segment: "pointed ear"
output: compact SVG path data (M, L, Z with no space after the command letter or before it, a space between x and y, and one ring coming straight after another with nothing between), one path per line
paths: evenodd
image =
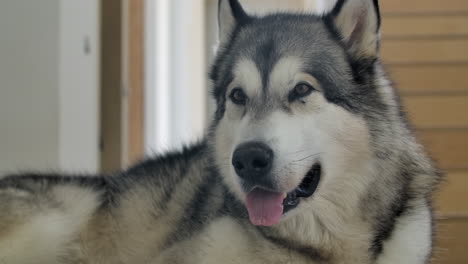
M249 17L241 5L238 0L219 0L218 5L218 13L219 35L219 39L221 43L228 41L230 35L237 25L245 22Z
M378 0L338 0L336 5L331 13L335 25L343 38L343 40L348 50L355 58L368 57L374 57L378 56L380 36L380 15L378 3Z

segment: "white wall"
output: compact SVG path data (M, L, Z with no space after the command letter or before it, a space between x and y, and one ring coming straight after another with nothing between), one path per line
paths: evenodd
M0 3L0 172L16 170L49 170L53 169L93 171L97 170L97 140L98 136L97 117L97 53L97 1L89 0L84 1L64 0L7 0ZM83 56L83 37L85 33L90 36L92 55ZM92 10L86 8L88 4L93 4Z
M205 61L205 0L146 0L146 30L145 35L146 71L145 92L146 96L145 107L145 139L146 153L150 155L155 152L159 152L169 149L179 147L183 144L202 138L206 122L206 83L207 69Z
M181 143L187 143L202 137L205 127L206 97L205 93L207 72L204 53L205 41L205 19L204 5L202 1L184 0L171 0L171 45L171 70L170 74L171 84L171 94L170 111L173 115L171 125L171 144L179 145Z
M58 42L59 36L59 0L21 1L10 1L0 1L0 145L0 171L22 168L29 168L42 169L59 167L58 158L58 81L57 76L59 55L57 51L60 47Z
M97 171L99 167L99 39L99 1L93 0L60 0L60 47L59 70L58 74L59 82L59 162L60 169L74 171Z

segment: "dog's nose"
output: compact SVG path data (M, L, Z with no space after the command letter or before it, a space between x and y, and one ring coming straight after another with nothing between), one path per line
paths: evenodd
M238 176L244 179L249 179L253 180L259 177L264 176L271 170L273 159L273 151L266 145L262 143L258 142L250 142L239 145L233 154L232 163Z

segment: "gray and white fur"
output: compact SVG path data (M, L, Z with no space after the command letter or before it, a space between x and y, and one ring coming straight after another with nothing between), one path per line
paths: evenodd
M331 12L322 15L279 13L260 17L247 14L237 0L219 0L220 46L211 74L217 109L205 139L201 142L177 151L147 160L125 171L111 175L49 175L23 174L4 176L0 181L0 264L77 263L109 264L128 263L300 263L358 264L430 263L433 232L431 203L432 194L440 180L440 175L413 134L401 106L398 95L385 73L379 58L380 15L377 0L339 0ZM247 202L250 193L260 190L273 195L296 193L301 186L309 186L308 194L292 200L295 204L276 221L252 220ZM303 183L317 165L320 169L318 186Z

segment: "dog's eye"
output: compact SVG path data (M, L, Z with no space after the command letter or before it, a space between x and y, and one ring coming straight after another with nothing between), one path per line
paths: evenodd
M301 98L305 97L311 94L315 89L310 85L306 83L298 83L294 88L289 94L288 98L290 102L294 101Z
M247 101L248 97L247 96L241 88L236 88L234 89L233 89L229 96L231 100L234 104L241 105L245 105Z

